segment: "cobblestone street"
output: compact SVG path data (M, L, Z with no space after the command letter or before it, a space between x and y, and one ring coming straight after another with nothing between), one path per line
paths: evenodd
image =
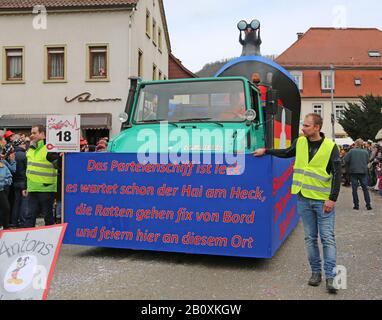
M52 300L63 299L200 299L247 299L251 300L276 299L382 299L382 235L381 231L382 219L382 199L376 192L372 193L372 212L366 210L361 196L361 211L352 210L351 188L342 187L341 193L337 206L336 231L338 254L337 264L345 267L347 271L347 290L342 290L335 296L327 294L324 283L318 288L309 287L306 282L311 274L304 249L303 230L301 222L273 259L269 260L181 254L84 247L63 245L58 262L48 298Z

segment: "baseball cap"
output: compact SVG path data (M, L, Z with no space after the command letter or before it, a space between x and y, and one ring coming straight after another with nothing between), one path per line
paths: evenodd
M7 139L13 135L16 134L10 130L8 130L4 133L3 137L6 139Z
M80 146L83 146L88 144L87 140L83 138L81 138L80 141Z

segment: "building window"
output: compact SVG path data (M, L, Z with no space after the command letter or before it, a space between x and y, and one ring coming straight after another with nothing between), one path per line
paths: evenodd
M65 63L65 58L66 50L65 46L56 46L52 47L50 46L46 48L47 62L46 61L47 66L46 71L46 81L60 81L65 80L65 73L66 75L65 68L66 68Z
M303 91L303 73L300 71L292 71L291 74L294 78L296 83L298 86L299 90Z
M153 39L153 43L156 47L157 43L157 25L155 19L152 19L152 31Z
M361 86L362 84L362 82L360 78L355 78L354 81L355 86Z
M319 104L315 104L314 106L313 104L313 113L315 113L321 116L322 118L323 116L323 106Z
M343 115L345 110L345 104L338 104L334 106L336 107L335 108L336 120L338 121L339 119L343 119Z
M333 71L333 77L332 75L332 71L325 71L321 72L321 84L322 90L331 90L333 87L333 91L335 88L335 84L334 77L335 79L335 74Z
M157 67L154 63L153 67L153 71L152 78L153 80L157 80Z
M150 39L151 35L151 24L150 20L151 20L150 18L151 16L149 11L147 9L146 12L146 34Z
M143 77L143 53L140 49L138 52L138 77Z
M368 51L369 57L376 58L381 57L381 53L378 51L370 51L369 52Z
M23 73L24 65L24 48L4 48L4 54L5 60L4 77L3 77L5 82L20 82L24 81L24 71Z
M88 80L93 81L103 81L108 80L108 45L88 45L88 64L89 68L88 73Z
M163 75L162 71L159 70L158 78L159 80L163 80Z
M160 28L158 28L158 48L161 53L162 51L162 32Z

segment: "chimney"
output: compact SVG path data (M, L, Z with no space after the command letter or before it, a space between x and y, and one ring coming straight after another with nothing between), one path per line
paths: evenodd
M304 34L305 33L298 32L300 33L297 33L298 40L300 40Z

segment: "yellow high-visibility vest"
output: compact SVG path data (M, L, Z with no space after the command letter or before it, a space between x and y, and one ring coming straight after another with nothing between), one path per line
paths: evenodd
M296 161L294 166L294 170L292 190L292 194L296 194L300 193L307 198L317 200L328 200L331 192L332 181L333 175L327 173L326 169L330 159L332 151L335 145L335 143L329 139L325 138L317 152L309 163L309 154L308 141L306 137L300 137L297 142L296 151Z
M33 185L33 191L48 192L55 192L57 188L57 171L54 167L52 163L47 160L46 161L47 151L46 147L43 142L44 141L40 141L36 149L30 147L26 155L27 159L27 169L26 173L28 186L28 192L31 186ZM42 184L51 185L51 189L43 186L40 188L35 186L44 185Z

